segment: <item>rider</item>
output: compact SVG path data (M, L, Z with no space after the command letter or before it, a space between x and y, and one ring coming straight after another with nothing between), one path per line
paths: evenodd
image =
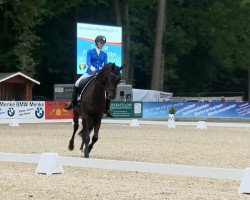
M79 88L79 85L80 81L94 75L94 72L95 74L96 70L100 70L108 61L107 60L107 55L102 49L106 42L106 40L105 36L99 35L95 38L95 41L96 47L93 48L88 50L87 55L87 60L86 65L87 63L87 68L86 73L81 76L76 82L73 89L72 97L72 101L65 105L65 109L70 110L76 105L77 105L77 96ZM109 117L113 118L113 115L111 110L110 109L110 100L107 99L106 101L106 105L105 112L107 115L107 117Z

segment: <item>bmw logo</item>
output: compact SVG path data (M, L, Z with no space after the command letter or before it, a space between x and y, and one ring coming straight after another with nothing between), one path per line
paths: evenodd
M41 118L44 116L44 112L42 108L40 107L38 107L35 111L35 113L36 117L40 119Z
M14 108L10 107L7 112L7 113L10 117L14 116L15 112Z

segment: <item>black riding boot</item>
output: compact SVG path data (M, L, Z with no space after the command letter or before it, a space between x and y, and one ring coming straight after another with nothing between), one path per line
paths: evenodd
M110 102L112 102L108 99L106 99L106 101L105 112L107 117L114 118L112 111L110 109Z
M72 94L72 101L66 104L64 108L67 110L69 110L73 109L73 107L77 105L77 100L78 92L79 88L75 86L74 86Z

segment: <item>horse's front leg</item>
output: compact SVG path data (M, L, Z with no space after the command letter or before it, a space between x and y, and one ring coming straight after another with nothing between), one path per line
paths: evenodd
M96 143L98 139L99 131L101 123L101 119L99 119L94 125L94 134L92 138L92 141L88 148L89 153L90 153L92 149L94 144Z
M79 127L79 116L76 114L74 114L73 119L74 124L74 128L72 136L70 141L69 142L68 148L71 152L74 148L74 138L77 131Z
M84 120L83 122L82 137L81 152L82 150L82 157L87 158L89 158L89 150L88 152L90 137L89 138L90 132L90 130L89 132L87 120ZM83 148L84 145L84 150Z

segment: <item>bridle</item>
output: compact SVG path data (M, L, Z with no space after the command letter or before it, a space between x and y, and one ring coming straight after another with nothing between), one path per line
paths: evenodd
M113 72L109 72L105 77L103 81L100 83L101 87L103 87L105 92L109 93L110 91L115 90L116 90L116 86L111 87L107 87L111 84L109 83L110 81L110 76L115 77L116 81L117 80L122 76L114 74Z

